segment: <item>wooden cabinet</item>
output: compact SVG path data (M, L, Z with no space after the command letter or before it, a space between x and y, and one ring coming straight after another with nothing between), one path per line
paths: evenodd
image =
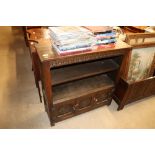
M155 77L152 77L142 80L131 83L127 82L128 81L121 78L122 79L120 79L115 91L114 98L115 100L118 104L119 105L118 110L120 110L124 108L124 106L130 103L144 98L153 95L155 95Z
M155 56L149 71L147 77L143 79L132 82L128 80L128 75L132 51L132 46L134 50L135 49L140 49L148 47L155 47L155 34L133 33L128 34L126 41L128 44L118 41L115 48L111 48L99 50L95 50L88 52L84 53L65 56L60 56L52 49L51 45L51 41L48 35L48 29L35 28L28 31L28 39L30 42L29 46L31 52L35 79L38 90L41 98L39 83L41 81L45 109L49 117L52 126L55 123L63 120L80 114L111 103L113 97L119 106L118 110L122 109L127 104L151 95L155 94ZM33 42L37 42L39 44L30 44ZM133 30L137 32L136 28Z
M100 50L90 51L85 53L73 54L75 55L62 56L58 55L51 47L51 42L43 40L45 41L40 41L36 46L37 53L39 57L40 74L45 105L47 113L50 119L51 125L55 123L63 120L83 113L105 105L110 105L115 87L118 81L120 76L125 77L128 69L128 65L125 65L128 58L131 47L125 43L121 42L121 41L117 43L115 48L104 49Z
M124 109L122 108L127 104L152 95L155 95L155 44L155 33L133 33L131 30L128 34L127 32L127 37L126 42L131 45L132 45L133 49L130 54L130 58L128 62L129 66L129 70L127 78L120 78L120 79L116 88L114 96L115 101L119 104L118 110ZM130 30L128 27L128 31ZM132 69L135 68L134 70Z

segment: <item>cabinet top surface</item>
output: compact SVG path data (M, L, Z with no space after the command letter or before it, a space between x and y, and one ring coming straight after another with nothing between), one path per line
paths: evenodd
M69 55L63 55L65 56L60 55L54 50L52 49L52 45L50 40L46 40L42 39L44 40L40 40L38 45L36 45L37 50L39 57L41 61L47 61L59 59L63 59L71 57L82 56L92 55L99 54L108 54L108 52L111 53L115 54L120 52L120 50L125 49L132 49L130 48L132 47L127 44L121 41L117 41L117 42L114 48L97 49L93 49L93 50L81 53L77 53ZM124 52L127 50L122 51Z
M104 54L108 55L108 53L114 54L115 55L120 54L120 50L122 53L122 54L128 50L132 49L131 48L131 46L127 44L126 43L119 40L118 42L117 40L115 47L111 48L98 49L94 49L90 51L68 55L63 55L65 56L60 55L54 50L52 48L52 42L50 38L49 36L48 38L48 29L37 29L35 30L31 30L35 32L33 32L30 39L36 40L40 43L36 44L36 46L37 52L41 61L41 62L48 61L63 60L71 58L74 58L78 56L83 57L92 55L91 56L93 57L94 54L94 58L96 54Z

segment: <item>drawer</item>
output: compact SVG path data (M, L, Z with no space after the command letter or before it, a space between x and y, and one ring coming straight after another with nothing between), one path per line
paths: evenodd
M75 115L75 110L74 106L76 105L76 100L71 100L69 101L65 101L67 102L60 103L56 105L54 105L54 116L56 121L58 121L66 119Z
M92 106L92 95L86 95L86 96L78 98L77 100L77 104L75 105L74 106L74 110L78 113L79 112L83 112L89 110Z
M88 95L83 96L73 99L59 103L54 105L53 114L54 112L54 121L57 122L80 114L91 110L104 105L109 105L111 102L113 90L112 88L110 89L104 90L92 93L91 93Z
M98 105L99 104L105 104L105 101L110 98L112 98L112 95L114 91L114 89L108 89L110 90L102 91L97 93L93 96L93 100L94 104Z

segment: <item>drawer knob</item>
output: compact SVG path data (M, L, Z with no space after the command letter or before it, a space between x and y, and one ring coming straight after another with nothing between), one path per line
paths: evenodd
M99 100L96 98L93 99L97 102Z
M78 106L79 106L79 104L75 104L73 107L73 110L76 111Z

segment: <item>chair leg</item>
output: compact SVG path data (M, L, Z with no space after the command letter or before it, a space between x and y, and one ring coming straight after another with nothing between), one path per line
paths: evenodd
M34 71L35 83L38 90L39 97L40 99L41 104L42 102L42 98L39 84L39 79L37 77L35 70Z
M39 84L40 79L38 69L37 70L37 65L38 65L36 61L37 61L35 56L36 56L34 52L32 55L32 67L34 75L36 87L37 87L40 100L41 104L42 102L42 98Z
M40 88L39 83L38 81L38 85L37 89L38 87L38 92L41 104L42 102L42 98Z

